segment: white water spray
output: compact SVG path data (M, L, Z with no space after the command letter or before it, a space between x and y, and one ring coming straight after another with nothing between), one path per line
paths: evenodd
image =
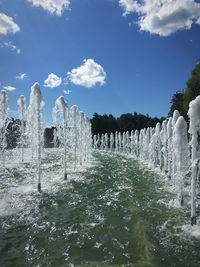
M44 103L42 100L42 96L40 88L40 84L36 83L31 87L30 101L29 110L29 119L28 123L31 128L31 132L32 148L33 154L35 153L36 154L37 164L37 170L38 188L39 193L41 190L41 152L43 141L44 124L43 113L43 109Z
M191 221L192 225L197 223L196 222L196 218L197 214L196 212L197 196L197 191L196 193L197 187L197 180L199 176L200 153L199 143L200 131L200 96L198 96L195 100L191 101L189 105L189 109L188 114L190 119L190 123L189 132L191 136L190 144L191 148L191 161L192 167L191 188Z
M64 156L63 160L64 168L64 179L67 180L67 128L68 110L68 106L63 97L64 96L60 96L56 101L55 106L53 109L53 113L52 114L54 123L55 123L58 132L61 133L58 138L59 138L61 142L64 147Z
M26 110L25 97L24 95L21 95L17 102L19 111L20 125L20 139L21 155L21 161L23 164L24 160L24 153L25 137L25 114Z
M0 142L1 158L2 166L5 167L5 162L6 158L5 151L7 145L6 134L7 128L9 123L8 116L8 112L9 108L8 103L8 95L6 91L4 90L2 90L0 96Z

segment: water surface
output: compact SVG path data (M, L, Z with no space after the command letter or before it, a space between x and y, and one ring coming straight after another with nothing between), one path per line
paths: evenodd
M95 152L92 166L79 172L69 174L67 182L63 181L62 168L60 161L60 155L54 150L49 150L43 162L42 193L40 194L36 191L37 183L35 176L35 166L29 163L23 167L19 165L1 170L0 183L0 266L4 267L11 266L50 266L54 267L61 266L151 266L162 267L181 266L196 267L200 266L200 238L189 235L183 228L188 224L190 215L187 210L178 208L170 204L176 196L168 190L165 177L147 168L145 164L133 158L111 153Z

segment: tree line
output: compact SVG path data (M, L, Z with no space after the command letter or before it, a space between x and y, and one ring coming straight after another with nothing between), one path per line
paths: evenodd
M106 133L110 134L112 132L117 132L115 131L121 132L135 130L140 130L147 127L154 127L159 121L161 124L165 117L159 118L156 117L152 118L147 114L148 115L139 114L141 113L134 112L134 114L129 113L123 114L118 118L115 118L112 114L106 115L107 114L101 115L97 114L99 113L94 113L92 120L91 118L92 134L99 134Z

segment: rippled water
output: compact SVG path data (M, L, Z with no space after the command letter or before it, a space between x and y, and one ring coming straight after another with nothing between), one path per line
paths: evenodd
M71 173L67 182L63 180L59 154L54 150L49 150L43 163L42 191L40 195L36 190L35 167L27 162L24 167L11 167L1 171L0 180L0 266L4 267L9 266L93 266L153 266L162 267L181 266L196 267L200 266L200 239L199 235L200 231L198 227L192 229L188 224L190 220L190 214L184 209L177 208L172 204L175 197L168 189L166 178L160 174L150 170L144 163L132 158L109 153L95 152L92 166L77 173Z

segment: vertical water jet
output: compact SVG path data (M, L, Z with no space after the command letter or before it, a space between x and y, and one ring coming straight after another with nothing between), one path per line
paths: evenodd
M67 180L67 128L68 110L68 106L63 97L64 96L59 96L61 97L58 97L55 103L55 107L53 109L52 115L54 123L57 128L57 132L60 132L60 136L58 136L64 147L64 156L63 160L64 168L64 180Z
M176 122L174 126L173 142L174 152L174 161L175 159L174 165L176 165L176 172L174 173L175 187L175 188L177 192L178 200L180 205L183 205L184 198L183 197L183 191L185 179L187 172L189 166L188 165L189 159L190 161L189 154L188 143L187 130L187 126L186 122L182 116L180 116Z
M74 162L74 170L76 169L77 161L77 144L78 146L77 142L78 136L77 137L78 133L77 129L78 119L78 106L74 105L73 105L70 110L70 118L72 122L72 130L73 146Z
M9 123L8 116L8 112L9 108L8 103L8 95L6 91L4 90L2 90L0 96L0 139L1 143L0 146L1 154L1 158L2 166L5 167L5 158L6 158L5 154L5 150L7 145L6 134L7 127Z
M25 138L24 140L25 129L24 125L25 121L25 113L26 109L25 100L25 96L23 95L21 95L17 102L19 111L20 125L20 140L21 156L21 161L23 164L24 160L24 148Z
M44 129L44 125L43 110L44 103L42 100L42 96L40 88L40 85L36 82L31 88L30 100L30 104L28 109L29 113L29 128L31 128L31 141L34 143L31 143L32 147L32 151L33 155L36 154L37 166L37 171L38 187L38 191L41 192L41 159L42 141Z
M192 225L196 224L196 218L197 214L196 210L197 198L197 191L196 193L197 187L197 181L199 174L200 153L199 141L200 133L200 96L197 96L196 99L190 102L189 107L188 115L190 119L189 132L191 136L190 144L191 150L191 163L192 167L191 188L191 223Z

